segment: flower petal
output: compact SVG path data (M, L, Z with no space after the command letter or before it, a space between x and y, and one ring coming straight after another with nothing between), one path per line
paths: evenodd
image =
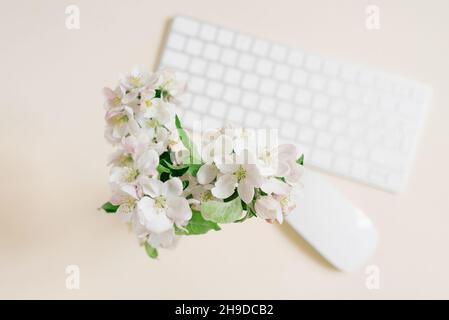
M199 183L205 185L203 184L208 184L212 182L216 177L218 172L218 170L216 166L212 164L203 164L205 165L201 166L197 173L197 178Z
M149 235L148 241L151 246L155 248L170 248L174 246L178 237L175 234L173 228L172 229L167 231L160 234L155 234L153 233Z
M182 194L183 188L182 182L178 177L174 177L164 182L162 193L163 195L172 196L179 196Z
M152 175L156 173L156 169L159 162L159 157L158 153L154 150L151 149L146 151L137 159L136 164L137 168L138 168L140 173L146 175Z
M263 196L256 200L255 207L256 215L261 218L263 219L267 219L274 220L278 218L280 213L282 216L282 209L280 203L270 196Z
M144 193L152 197L156 197L161 195L163 190L163 183L159 180L153 178L149 178L143 177L144 178L138 180L140 181Z
M278 179L274 178L266 178L261 186L261 189L268 194L272 194L272 193L280 195L287 195L290 191L291 187L287 184Z
M140 222L151 232L159 234L164 232L172 228L173 224L171 220L167 216L164 212L158 212L154 206L154 200L148 197L144 197L137 203L138 214Z
M292 144L280 144L278 147L278 157L279 161L288 160L294 160L296 161L299 156L298 153L296 145Z
M248 179L243 179L238 185L238 193L242 200L246 203L250 203L253 199L255 191L254 190L254 185L247 180Z
M236 182L237 184L237 179L234 175L228 174L226 174L220 177L219 177L215 184L215 187L211 189L212 194L216 197L220 199L224 199L230 196L234 193Z
M185 225L190 220L192 216L192 212L189 205L187 200L183 197L171 196L167 196L167 203L168 206L167 211L167 216L169 217L179 226Z

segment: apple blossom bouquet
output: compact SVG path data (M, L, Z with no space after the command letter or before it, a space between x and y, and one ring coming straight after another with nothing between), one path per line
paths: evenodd
M158 248L173 247L181 236L204 234L212 230L219 231L221 224L242 222L249 218L256 217L272 222L282 223L284 217L295 207L294 194L303 171L303 155L299 154L296 147L290 144L272 145L255 140L256 134L248 129L235 128L230 126L206 131L202 134L199 143L194 144L191 136L184 130L176 113L176 107L180 107L180 98L185 88L185 84L177 80L176 75L167 69L151 74L141 68L137 68L129 75L123 76L115 89L105 88L106 127L105 137L115 147L115 151L110 157L110 174L109 179L112 196L102 207L105 212L117 215L129 224L150 258L158 258Z

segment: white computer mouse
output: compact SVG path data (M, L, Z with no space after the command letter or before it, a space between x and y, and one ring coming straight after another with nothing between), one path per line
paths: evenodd
M343 271L351 271L362 266L374 252L378 241L378 235L375 227L369 218L332 186L319 174L307 169L302 180L304 187L297 197L297 208L287 216L286 221L325 258L337 268Z

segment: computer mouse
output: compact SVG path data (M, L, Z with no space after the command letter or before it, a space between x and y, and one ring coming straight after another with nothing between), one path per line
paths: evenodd
M363 211L355 206L320 175L307 167L304 173L302 182L304 186L301 191L296 197L297 206L286 218L287 222L328 261L339 270L347 272L362 267L376 249L378 238L377 230L370 219L365 215Z

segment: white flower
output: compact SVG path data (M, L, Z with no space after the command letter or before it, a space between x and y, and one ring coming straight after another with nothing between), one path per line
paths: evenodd
M161 90L162 97L168 101L178 104L179 102L179 98L184 92L186 87L185 83L177 80L174 72L168 69L163 69L155 74L156 79L155 84L156 87Z
M159 180L148 178L143 184L143 190L145 194L149 195L142 198L137 205L140 222L152 233L160 234L169 230L176 224L178 226L183 226L191 219L192 213L187 200L182 197L182 181L178 178L173 178L163 183Z
M261 218L267 220L271 221L276 220L280 223L284 222L283 221L283 217L282 208L280 202L270 195L266 196L262 196L255 201L255 207L256 215Z
M143 178L157 174L157 168L159 161L159 156L156 151L150 149L136 155L134 161L130 165L126 166L115 166L111 168L110 177L110 182L117 185L121 188L127 188L127 186L132 186L136 187L140 186Z
M207 143L202 149L202 158L205 164L201 166L197 173L197 179L200 184L208 184L212 182L218 176L219 170L216 164L221 163L228 161L233 151L233 140L228 136L224 134L220 134Z
M131 74L123 77L120 82L122 86L128 90L137 89L142 88L148 86L154 86L156 79L155 75L150 75L146 68L143 66L137 66L132 70Z
M171 228L171 229L162 233L158 234L154 233L150 233L148 237L147 241L152 247L157 248L171 248L175 246L179 237L180 236L176 236L173 228Z
M261 188L265 193L270 194L285 195L289 193L291 189L291 186L277 178L273 177L268 177L270 178L265 178L262 183Z
M225 199L233 194L236 186L239 195L245 203L250 203L253 199L255 191L254 188L261 186L263 180L257 167L254 163L254 159L248 151L246 150L238 154L234 163L228 164L229 160L219 164L217 166L223 175L219 176L215 184L215 186L211 191L214 196L220 199Z
M147 121L151 121L151 126L164 126L173 127L175 119L176 110L174 105L170 103L164 101L158 98L148 99L147 100L144 96L141 101L142 106L141 110L142 112L135 118L141 125Z
M106 139L110 142L114 144L120 142L122 138L126 136L136 130L137 130L138 126L136 122L133 117L134 114L132 108L125 106L119 110L111 111L106 114L106 120L107 124L105 134Z

